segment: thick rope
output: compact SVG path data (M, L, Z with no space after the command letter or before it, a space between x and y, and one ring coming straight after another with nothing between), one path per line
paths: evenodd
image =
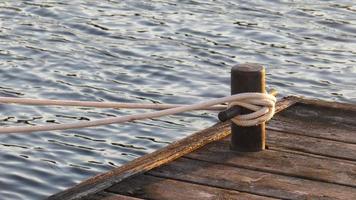
M277 100L276 99L272 94L266 94L265 93L264 98L259 98L253 97L246 99L229 103L228 107L237 106L241 106L253 111L255 111L249 114L248 114L239 115L230 120L234 123L239 126L243 126L245 127L250 126L254 126L270 120L273 116L275 112L275 105Z
M252 110L255 112L248 114L239 116L233 119L233 122L241 126L253 126L271 119L274 113L274 107L276 99L273 95L260 93L242 93L239 94L198 103L190 105L182 105L158 111L148 112L140 114L136 114L102 119L90 121L64 124L43 125L28 127L30 126L5 127L0 129L0 133L6 134L7 133L25 133L39 131L65 130L70 129L83 128L104 125L128 122L132 121L165 116L193 110L198 110L210 108L223 103L230 103L229 106L238 105ZM31 103L21 102L19 98L14 98L0 97L0 103L9 103L34 104L34 102ZM63 104L59 104L60 101L56 100L48 100L53 102L47 105L65 105ZM39 99L36 105L45 105L45 100L40 104L39 103ZM114 103L114 108L119 108L118 103ZM94 105L89 107L95 107Z
M40 105L63 106L70 106L89 107L102 108L106 108L141 109L166 109L178 107L184 105L180 104L165 104L143 103L131 103L109 102L104 102L84 101L62 100L41 99L27 98L5 97L0 97L0 103L7 104L11 104L34 105ZM205 110L223 110L227 107L223 105L215 105L213 106L202 109Z

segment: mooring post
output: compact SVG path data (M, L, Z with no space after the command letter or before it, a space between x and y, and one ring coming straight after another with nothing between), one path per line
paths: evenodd
M235 94L247 92L256 92L265 93L265 70L263 66L258 64L247 63L245 64L241 64L234 66L231 70L231 94ZM240 127L233 123L231 125L231 142L230 146L232 150L244 152L252 152L261 151L265 149L265 123L258 125L250 127ZM252 112L245 108L240 108L240 114L247 114Z

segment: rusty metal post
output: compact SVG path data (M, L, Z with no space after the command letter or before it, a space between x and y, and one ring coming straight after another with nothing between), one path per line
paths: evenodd
M262 65L256 64L246 63L248 64L241 64L234 66L231 70L231 94L235 94L247 92L258 92L265 93L265 70ZM244 152L252 152L261 151L265 149L265 123L258 125L250 127L242 127L235 125L237 124L231 123L231 142L230 146L232 150ZM251 113L251 111L244 108L240 108L240 113L243 114Z

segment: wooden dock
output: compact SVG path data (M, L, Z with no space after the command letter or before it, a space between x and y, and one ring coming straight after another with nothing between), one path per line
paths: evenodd
M289 97L277 103L278 114L267 125L267 150L253 153L239 153L230 150L229 145L230 122L219 123L212 127L196 133L184 139L171 144L164 148L135 160L121 167L89 179L72 188L49 197L48 200L70 200L74 199L89 200L116 200L155 199L159 200L168 199L273 199L316 199L320 200L339 199L351 200L356 198L356 105L345 104L303 99L295 97Z

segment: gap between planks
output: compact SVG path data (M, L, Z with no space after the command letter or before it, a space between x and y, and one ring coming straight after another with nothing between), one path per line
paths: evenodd
M81 200L142 200L144 199L133 197L127 196L119 194L108 192L103 191L98 193L97 193L86 197Z
M342 186L329 183L307 180L289 176L285 176L266 172L262 172L249 169L238 168L238 167L185 158L182 158L147 172L148 174L163 178L168 178L200 184L243 192L276 198L289 199L342 199L347 200L356 198L356 189L353 187Z
M276 116L276 117L267 123L267 130L281 131L287 133L300 135L329 140L347 143L352 144L356 144L356 140L354 137L356 134L356 126L347 128L341 128L336 125L332 125L313 121L314 122L300 120L296 119L292 119L285 117ZM355 121L356 119L356 112L355 114Z
M168 200L173 198L179 200L183 200L190 199L194 200L219 199L242 199L251 200L249 199L258 200L272 200L277 198L274 198L262 195L258 195L247 192L243 192L232 189L223 188L195 182L184 180L184 181L169 177L159 177L154 175L148 174L140 174L140 175L128 178L122 182L115 185L111 187L106 190L112 193L116 193L126 195L130 195L141 198L150 199L164 200Z
M243 168L258 171L279 174L279 175L290 176L317 181L325 182L347 186L356 187L356 163L343 162L339 160L334 159L311 157L307 155L302 155L291 152L287 152L272 150L266 150L262 152L254 153L240 153L231 151L228 147L228 141L217 141L189 154L188 154L183 157L203 161Z
M356 162L356 144L352 144L335 141L328 140L319 138L315 138L303 135L293 134L280 131L272 131L270 130L267 135L267 145L271 146L280 147L292 150L318 155L322 156L335 158L349 161Z

